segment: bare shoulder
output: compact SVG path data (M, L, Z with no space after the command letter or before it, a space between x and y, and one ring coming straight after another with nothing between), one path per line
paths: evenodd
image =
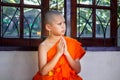
M38 50L44 52L42 51L47 52L48 49L47 45L48 47L47 39L45 40L39 45Z
M38 50L45 50L46 48L46 46L45 48L46 44L44 40L40 45L39 44Z
M47 39L43 41L39 46L38 50L43 53L47 53L54 44L50 43L49 40L50 39Z

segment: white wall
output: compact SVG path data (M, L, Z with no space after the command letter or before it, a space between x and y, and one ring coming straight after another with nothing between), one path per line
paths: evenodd
M91 51L87 51L85 56L81 59L82 70L80 74L83 78L85 80L120 80L120 75L119 77L120 71L120 50L119 52L111 51L99 51L95 52ZM0 51L0 80L32 80L33 75L36 73L37 69L37 51Z
M35 73L37 69L37 52L31 51L0 51L0 80L32 80L32 78Z
M99 52L98 50L97 52L93 51L95 52L89 51L87 53L81 61L82 67L81 75L84 79L85 80L120 80L120 50L119 52L111 51L103 51Z

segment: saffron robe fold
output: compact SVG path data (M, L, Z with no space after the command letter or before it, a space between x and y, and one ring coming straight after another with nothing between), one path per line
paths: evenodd
M39 70L33 78L33 80L84 80L79 76L78 76L76 72L71 68L67 60L64 55L59 59L59 60L53 70L49 71L47 75L44 75L44 76L39 73ZM82 48L81 43L76 40L69 37L64 37L66 41L67 47L68 50L71 56L74 60L77 59L81 59L85 53L85 50ZM48 62L53 58L56 53L57 49L57 43L48 51L47 56L47 62Z

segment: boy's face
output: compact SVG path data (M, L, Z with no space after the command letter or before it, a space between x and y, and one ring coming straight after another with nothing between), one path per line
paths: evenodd
M54 35L60 36L65 34L66 29L65 20L63 16L61 15L56 15L50 19L52 20L50 26L51 24L51 33Z

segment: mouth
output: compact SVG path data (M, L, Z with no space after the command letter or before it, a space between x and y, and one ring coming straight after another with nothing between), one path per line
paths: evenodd
M60 31L63 33L65 33L65 30Z

